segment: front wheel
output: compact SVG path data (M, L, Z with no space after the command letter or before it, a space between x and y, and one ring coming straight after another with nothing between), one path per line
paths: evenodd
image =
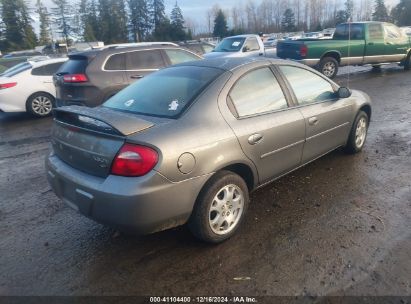
M229 171L219 171L205 185L198 198L191 216L188 223L189 228L193 235L202 240L211 243L219 243L231 237L236 231L242 222L248 206L249 197L247 185L241 177L234 173Z
M357 153L361 151L365 143L369 124L369 119L368 115L364 112L360 111L357 115L353 125L345 148L346 152L352 154Z
M28 112L34 116L39 117L44 117L50 115L55 103L54 97L49 94L43 92L39 92L34 94L29 97L26 103L26 107Z
M321 73L331 79L335 77L337 75L339 67L338 61L335 58L331 57L324 57L320 62L318 68Z

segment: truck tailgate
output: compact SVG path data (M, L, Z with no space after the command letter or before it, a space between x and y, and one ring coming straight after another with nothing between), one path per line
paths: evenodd
M290 59L299 60L303 59L300 52L301 48L304 44L304 42L302 41L279 41L277 44L277 56L284 59Z

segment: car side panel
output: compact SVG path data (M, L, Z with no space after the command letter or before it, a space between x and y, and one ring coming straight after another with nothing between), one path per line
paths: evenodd
M306 140L303 153L302 162L305 163L310 161L340 146L345 144L347 138L351 127L353 103L350 98L333 101L328 101L301 107L300 110L305 119L306 133ZM314 120L318 121L314 124L313 124Z
M160 156L160 164L157 170L168 179L173 182L177 182L213 173L226 166L240 163L246 165L252 170L255 177L258 177L253 164L244 154L240 147L235 135L221 115L217 102L217 97L230 75L226 73L221 76L204 92L197 99L186 112L177 120L170 120L156 125L156 127L144 131L128 137L128 141L139 143L149 143L155 147L160 151L168 151ZM192 170L187 173L181 172L179 168L179 161L184 162L181 164L185 166L184 157L191 157L195 160ZM176 142L176 138L185 138Z

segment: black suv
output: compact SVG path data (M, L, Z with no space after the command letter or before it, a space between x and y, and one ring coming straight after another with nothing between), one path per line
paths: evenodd
M142 78L146 75L164 67L175 64L190 61L202 59L200 56L171 43L139 43L135 44L128 44L108 46L104 48L74 53L68 55L69 59L57 72L53 78L56 89L56 107L70 105L82 105L92 107L98 106L122 89L137 80Z

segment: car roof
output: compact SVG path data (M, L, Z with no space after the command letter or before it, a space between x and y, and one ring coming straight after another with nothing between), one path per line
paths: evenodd
M221 57L223 58L217 58L205 59L196 61L192 61L175 65L173 66L190 66L207 67L216 68L227 71L233 71L241 67L249 64L260 63L265 64L263 63L270 64L278 64L285 63L297 66L301 66L301 64L292 61L286 60L260 57L238 58L227 58Z
M29 63L34 67L38 67L54 63L64 62L68 60L68 58L67 57L64 57L60 58L55 58L47 59L39 61L32 61L28 60Z
M128 44L116 45L108 46L101 48L94 49L76 52L69 53L69 58L79 56L83 56L88 58L92 58L100 54L108 54L138 50L151 49L166 49L175 48L179 49L181 47L172 43L165 42L163 43L156 43Z

